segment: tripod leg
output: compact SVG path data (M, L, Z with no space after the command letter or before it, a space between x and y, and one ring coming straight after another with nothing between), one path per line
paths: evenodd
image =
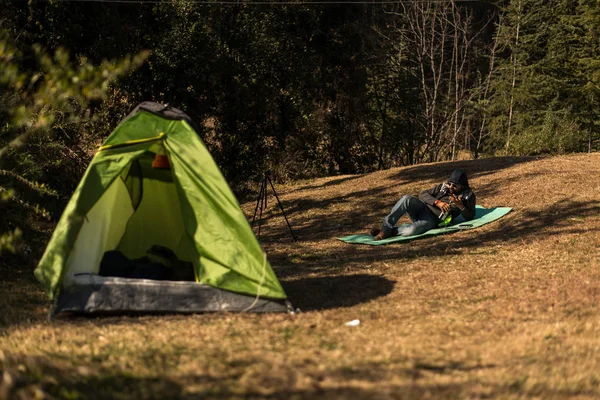
M268 179L271 187L275 196L279 206L282 212L286 222L294 241L297 241L297 238L294 233L288 220L283 207L278 197L277 193L273 184L270 178L265 178Z
M259 220L257 237L259 241L260 239L261 228L262 222L262 214L264 209L266 209L266 194L267 188L266 184L266 180L267 179L263 180L261 192L262 196L260 199L260 207Z
M257 200L253 217L251 225L252 229L254 227L256 216L259 205L259 202L262 206L262 201L261 201L263 197L263 193L265 188L264 181L261 184L260 190L259 191L259 195Z

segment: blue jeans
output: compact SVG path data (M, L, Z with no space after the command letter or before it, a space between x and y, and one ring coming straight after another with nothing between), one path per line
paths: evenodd
M387 236L405 236L418 235L438 226L438 219L422 201L414 196L404 195L396 204L392 209L391 213L384 218L382 229ZM401 216L407 213L413 222L411 225L398 227L395 226Z

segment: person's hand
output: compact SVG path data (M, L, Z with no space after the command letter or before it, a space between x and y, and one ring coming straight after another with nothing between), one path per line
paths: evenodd
M451 194L449 199L451 204L453 204L462 210L464 207L462 203L462 201L457 195L453 194Z
M435 205L439 208L444 212L446 212L450 211L450 204L447 203L439 200L436 200Z

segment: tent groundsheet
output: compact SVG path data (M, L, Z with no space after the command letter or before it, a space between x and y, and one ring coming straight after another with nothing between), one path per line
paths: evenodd
M461 216L453 223L446 227L433 229L419 235L407 236L395 236L385 239L377 241L373 240L373 236L366 234L359 234L342 237L337 239L347 243L354 244L364 244L376 246L397 242L409 241L426 237L455 232L463 230L474 229L489 223L498 219L509 213L512 209L508 207L485 208L480 206L476 206L476 214L474 219L470 221L465 221Z
M198 282L180 281L161 281L145 279L133 279L113 277L104 277L93 274L82 273L74 276L70 285L61 291L54 305L54 313L65 313L108 314L120 311L147 313L166 313L173 312L184 313L229 311L234 312L250 311L255 312L287 312L286 302L249 296L215 288Z

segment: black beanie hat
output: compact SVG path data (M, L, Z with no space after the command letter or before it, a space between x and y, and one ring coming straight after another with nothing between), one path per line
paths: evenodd
M463 171L458 169L453 171L449 179L448 178L448 182L459 184L465 188L469 188L469 182L468 184L467 174Z

